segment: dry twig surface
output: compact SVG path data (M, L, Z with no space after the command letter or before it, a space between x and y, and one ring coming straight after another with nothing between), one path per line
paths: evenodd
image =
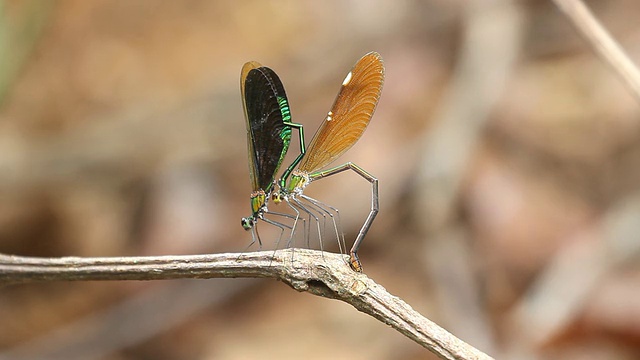
M0 255L0 284L20 283L42 281L123 280L149 280L190 278L197 279L253 277L269 277L279 279L296 290L343 301L387 324L431 351L443 359L492 359L489 356L470 346L418 313L402 300L388 293L386 289L363 274L352 271L340 255L305 249L287 249L273 252L269 251L246 253L239 255L234 253L182 256L82 258L76 257L50 258L40 258Z

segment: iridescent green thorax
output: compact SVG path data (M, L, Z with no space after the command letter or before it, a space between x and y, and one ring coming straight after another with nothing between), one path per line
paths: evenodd
M266 194L264 190L259 190L252 193L250 198L251 204L252 213L254 217L257 217L259 213L265 205L266 201Z
M306 172L303 172L299 170L295 170L292 174L291 178L286 188L286 193L294 193L298 194L301 193L310 181L309 176Z

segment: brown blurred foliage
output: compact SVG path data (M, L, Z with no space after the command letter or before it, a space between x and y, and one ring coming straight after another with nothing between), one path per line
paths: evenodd
M640 259L636 243L640 243L640 111L637 101L549 1L523 2L403 1L49 1L27 0L0 2L0 253L34 256L110 256L180 254L244 251L251 238L240 227L240 218L249 214L245 127L239 90L239 71L244 62L254 59L274 69L285 84L295 120L304 124L309 140L331 105L345 74L359 57L372 49L385 59L386 77L381 102L365 136L339 161L353 161L379 178L381 210L360 252L366 274L465 341L498 358L595 359L632 359L640 357ZM434 357L403 336L341 303L299 294L273 281L216 280L210 281L55 283L5 287L0 291L0 358L215 359L295 358L421 359ZM340 209L347 240L354 238L370 207L370 185L353 174L346 173L311 185L307 193ZM593 11L634 60L640 58L639 2L630 0L590 3ZM431 183L430 171L462 159L443 177L444 191ZM477 37L473 26L501 27L513 30ZM502 82L477 82L495 70ZM485 60L506 50L510 59ZM299 150L292 144L290 159ZM476 16L486 21L471 25Z

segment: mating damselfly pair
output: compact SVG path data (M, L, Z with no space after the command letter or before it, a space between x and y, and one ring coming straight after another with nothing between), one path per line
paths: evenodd
M300 221L308 239L312 222L316 224L321 248L322 244L322 232L319 219L329 217L341 250L344 239L340 228L338 210L304 194L305 187L312 182L348 170L353 171L371 183L372 191L371 209L350 250L350 266L360 273L362 268L357 252L378 211L378 180L358 166L350 162L328 169L323 169L352 147L362 135L370 121L379 100L384 78L384 66L379 53L371 52L362 57L347 75L333 105L307 148L305 146L303 126L292 121L291 113L284 87L274 71L254 61L244 64L241 74L241 91L246 121L250 178L252 187L251 200L252 215L242 219L242 226L252 233L252 244L256 242L263 245L257 230L257 223L261 220L280 229L280 237L288 231L288 248ZM276 176L288 150L294 129L298 131L300 144L300 153L277 181ZM275 204L284 203L293 213L273 212L268 206L270 199ZM273 218L282 217L282 222Z

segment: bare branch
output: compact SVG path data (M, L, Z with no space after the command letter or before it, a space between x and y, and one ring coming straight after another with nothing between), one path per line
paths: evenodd
M389 325L444 359L492 359L489 356L470 346L415 311L402 300L388 293L385 289L363 274L352 271L347 264L346 258L340 255L304 249L286 249L286 250L254 252L240 255L231 253L221 254L181 256L81 258L77 257L53 258L40 258L0 255L0 284L46 281L113 280L152 280L186 278L204 279L208 278L269 277L281 280L296 290L343 301Z
M593 47L598 55L606 61L628 86L639 101L640 99L640 73L638 69L621 48L587 8L581 0L554 0L554 2L572 22L577 29Z

